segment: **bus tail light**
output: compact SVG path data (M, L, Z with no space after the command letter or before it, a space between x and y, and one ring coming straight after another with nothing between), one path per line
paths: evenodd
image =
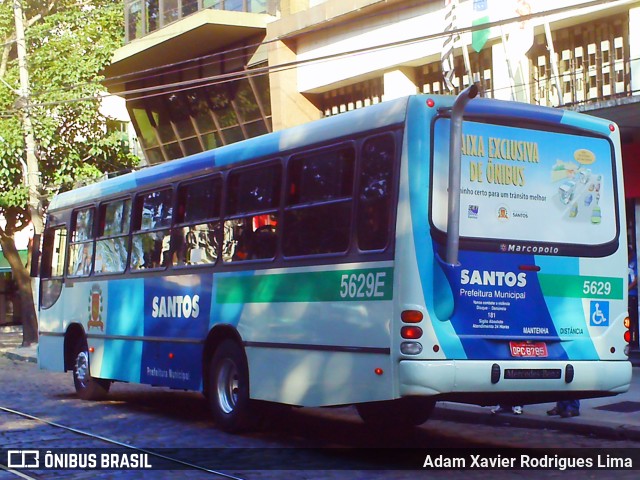
M405 323L418 323L422 321L423 320L423 316L422 312L415 310L406 310L401 312L401 320Z
M629 344L631 340L630 323L630 317L625 317L623 324L626 329L624 333L624 339L627 344Z
M405 355L417 355L421 353L423 349L422 345L418 342L402 342L400 346L401 353Z
M416 326L406 326L401 328L401 334L402 338L407 339L418 339L422 337L423 332L421 328Z

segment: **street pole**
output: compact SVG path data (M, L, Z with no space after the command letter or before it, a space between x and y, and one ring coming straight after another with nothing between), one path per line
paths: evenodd
M40 187L40 176L39 167L35 151L35 142L31 115L29 74L27 64L27 54L23 19L22 0L13 0L16 35L16 41L20 81L20 99L19 99L26 153L24 162L22 160L23 181L28 191L28 207L30 218L34 231L34 239L38 238L43 230L43 214L41 206ZM23 340L23 347L38 342L38 325L33 295L35 279L31 279L28 272L24 267L15 269L11 267L18 285L20 302L22 306ZM15 250L15 245L12 240L11 244Z
M14 0L14 11L16 34L16 41L20 81L20 101L22 113L22 122L26 153L25 163L23 163L23 181L28 190L28 205L32 224L36 234L40 234L43 229L42 211L39 191L40 187L40 176L38 163L35 151L35 144L31 116L29 75L26 58L27 58L22 6L21 0Z

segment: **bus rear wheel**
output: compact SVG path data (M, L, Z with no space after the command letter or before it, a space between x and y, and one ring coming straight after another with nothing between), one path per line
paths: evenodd
M88 400L99 400L105 397L109 390L111 382L108 380L91 377L88 346L85 338L83 338L76 343L73 356L73 377L75 389L77 394L81 399Z
M418 426L427 421L431 414L435 406L435 401L425 397L406 397L398 399L386 401L372 402L357 404L356 408L360 417L367 424L379 428L408 428Z
M224 340L215 351L210 361L207 396L212 415L216 424L223 430L230 433L248 430L255 424L255 413L249 395L249 378L247 361L243 349L233 340Z

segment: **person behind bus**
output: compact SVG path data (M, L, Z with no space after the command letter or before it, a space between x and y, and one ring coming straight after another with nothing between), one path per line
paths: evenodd
M637 263L635 251L630 245L628 251L628 273L629 277L628 292L628 303L629 315L631 322L630 328L631 336L630 346L637 348L638 346L638 291L637 278L638 274L637 269Z
M562 418L568 418L578 416L580 415L579 409L580 409L580 400L564 400L557 402L555 407L548 411L547 410L547 415L553 416L558 415Z
M523 407L520 405L503 404L499 404L499 405L491 410L491 413L495 415L510 412L515 415L519 415L523 414Z

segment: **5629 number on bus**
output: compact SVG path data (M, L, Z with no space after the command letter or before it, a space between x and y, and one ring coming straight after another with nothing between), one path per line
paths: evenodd
M385 286L386 272L369 272L367 273L358 273L344 274L341 276L340 289L340 296L345 299L366 298L380 298L384 297L384 290Z

